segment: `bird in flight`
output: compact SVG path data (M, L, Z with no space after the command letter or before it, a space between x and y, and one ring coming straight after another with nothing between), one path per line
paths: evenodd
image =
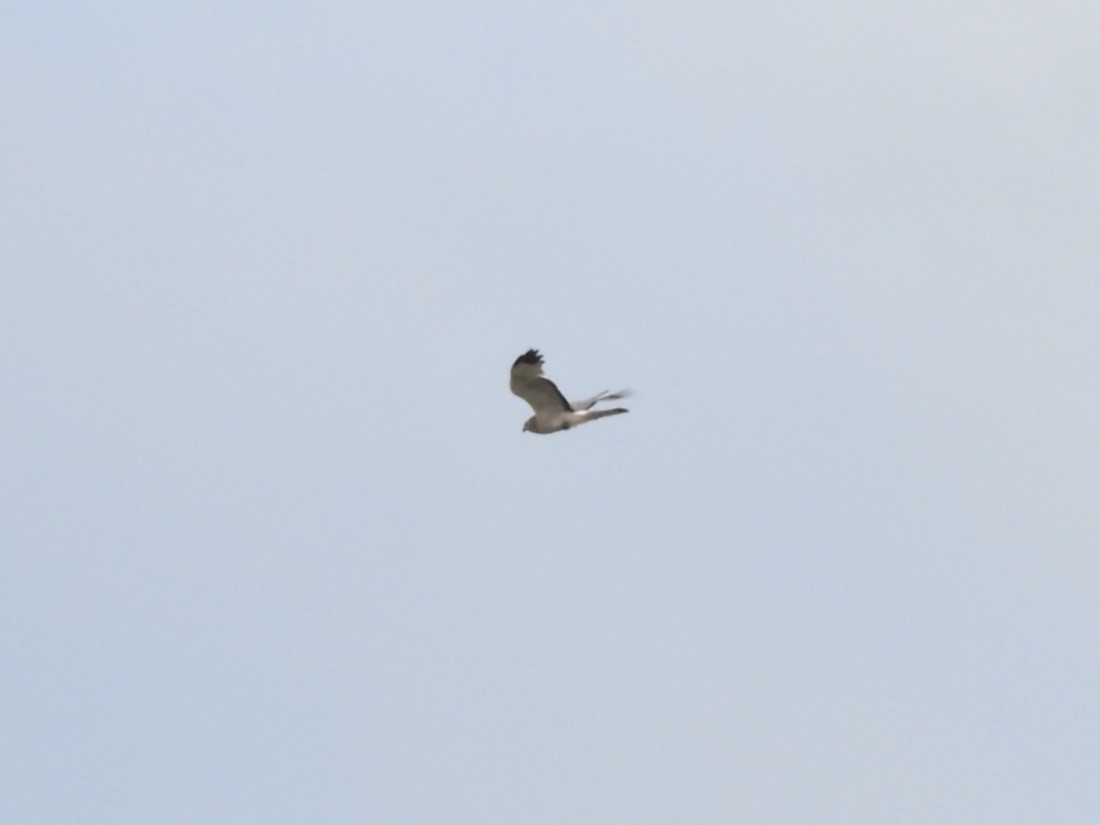
M533 409L535 414L524 423L523 431L539 434L550 434L605 417L629 412L624 408L593 410L593 406L599 402L616 400L626 397L629 393L625 390L612 393L605 391L582 401L569 402L554 383L543 375L543 357L536 349L530 349L516 359L511 369L510 388L512 392L527 402Z

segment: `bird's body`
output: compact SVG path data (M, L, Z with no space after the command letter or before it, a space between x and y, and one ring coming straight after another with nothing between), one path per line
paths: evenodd
M524 424L524 431L539 434L550 434L601 418L628 412L625 408L598 410L591 409L598 403L622 398L629 394L625 390L613 393L603 392L581 401L569 402L554 383L543 375L543 358L537 350L532 349L517 358L512 367L509 387L513 393L529 403L535 414Z

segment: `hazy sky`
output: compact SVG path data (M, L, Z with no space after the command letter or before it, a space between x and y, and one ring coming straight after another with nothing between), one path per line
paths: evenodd
M967 3L322 3L12 3L0 13L0 445L0 821L16 824L365 823L369 825L1094 824L1100 820L1100 74L1100 7L1073 2ZM506 388L512 359L535 346L567 395L632 386L631 414L545 438L520 432L530 410Z

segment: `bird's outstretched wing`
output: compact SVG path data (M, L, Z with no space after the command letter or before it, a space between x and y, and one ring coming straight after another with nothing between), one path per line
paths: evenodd
M575 411L583 411L591 409L596 404L605 401L619 400L630 396L630 391L625 389L612 393L613 392L604 391L592 397L577 401L570 402L571 408Z
M570 404L555 384L543 375L543 358L537 350L531 349L516 359L511 369L510 388L513 393L527 402L536 413L566 412L573 410Z

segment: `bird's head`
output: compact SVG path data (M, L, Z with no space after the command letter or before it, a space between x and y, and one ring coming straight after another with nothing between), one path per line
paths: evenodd
M526 421L525 422L523 428L523 432L537 432L535 425L535 417L533 416Z

